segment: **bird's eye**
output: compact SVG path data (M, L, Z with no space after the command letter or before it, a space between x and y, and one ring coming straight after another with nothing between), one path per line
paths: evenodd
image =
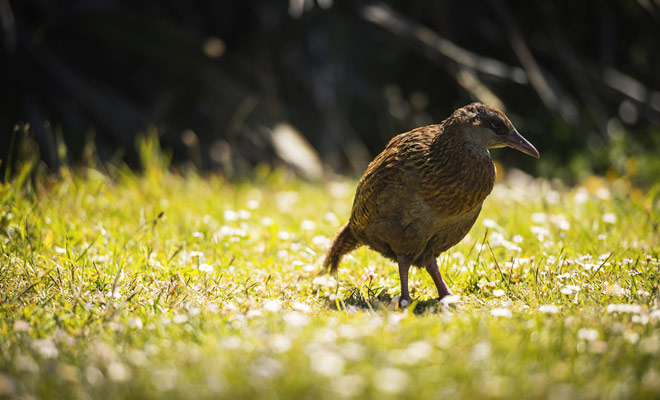
M504 127L503 123L500 121L496 120L491 123L491 126L492 130L499 134L503 129Z

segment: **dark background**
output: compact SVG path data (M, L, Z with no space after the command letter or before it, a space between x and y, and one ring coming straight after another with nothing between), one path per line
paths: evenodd
M328 171L358 174L394 135L423 124L439 123L458 107L477 100L503 108L517 127L543 154L539 161L510 150L496 150L491 153L503 164L519 167L533 174L573 181L592 173L623 176L642 184L655 182L660 173L660 44L660 4L657 0L587 1L400 1L298 0L96 1L0 0L0 157L3 169L37 153L45 167L56 171L59 165L124 163L139 167L136 138L154 134L175 165L192 165L201 170L216 170L230 177L247 175L256 164L288 164L310 178L319 178L319 159Z

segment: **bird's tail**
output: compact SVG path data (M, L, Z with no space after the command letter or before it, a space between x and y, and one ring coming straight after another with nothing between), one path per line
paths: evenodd
M347 222L340 230L334 239L324 261L324 266L326 269L330 266L330 272L335 272L342 256L350 252L360 246L360 242L353 235L349 226L349 222Z

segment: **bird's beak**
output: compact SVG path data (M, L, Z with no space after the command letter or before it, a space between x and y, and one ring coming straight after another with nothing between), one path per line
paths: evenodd
M540 158L540 155L536 148L528 141L514 128L513 132L507 135L501 136L502 144L527 154L536 158Z

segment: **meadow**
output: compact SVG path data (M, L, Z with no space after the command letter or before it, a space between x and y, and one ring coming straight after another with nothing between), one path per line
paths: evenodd
M396 265L364 247L344 259L337 275L323 274L321 264L332 237L348 217L357 180L338 178L321 183L307 183L281 171L258 168L253 179L228 181L220 176L173 170L153 159L140 174L121 167L102 172L95 168L62 169L57 176L31 175L28 165L0 189L0 398L117 399L213 399L484 398L660 398L660 186L638 190L624 177L591 177L572 187L500 168L500 179L468 237L439 258L440 269L455 295L438 303L433 282L424 270L411 271L412 306L403 310L396 308L399 285Z

